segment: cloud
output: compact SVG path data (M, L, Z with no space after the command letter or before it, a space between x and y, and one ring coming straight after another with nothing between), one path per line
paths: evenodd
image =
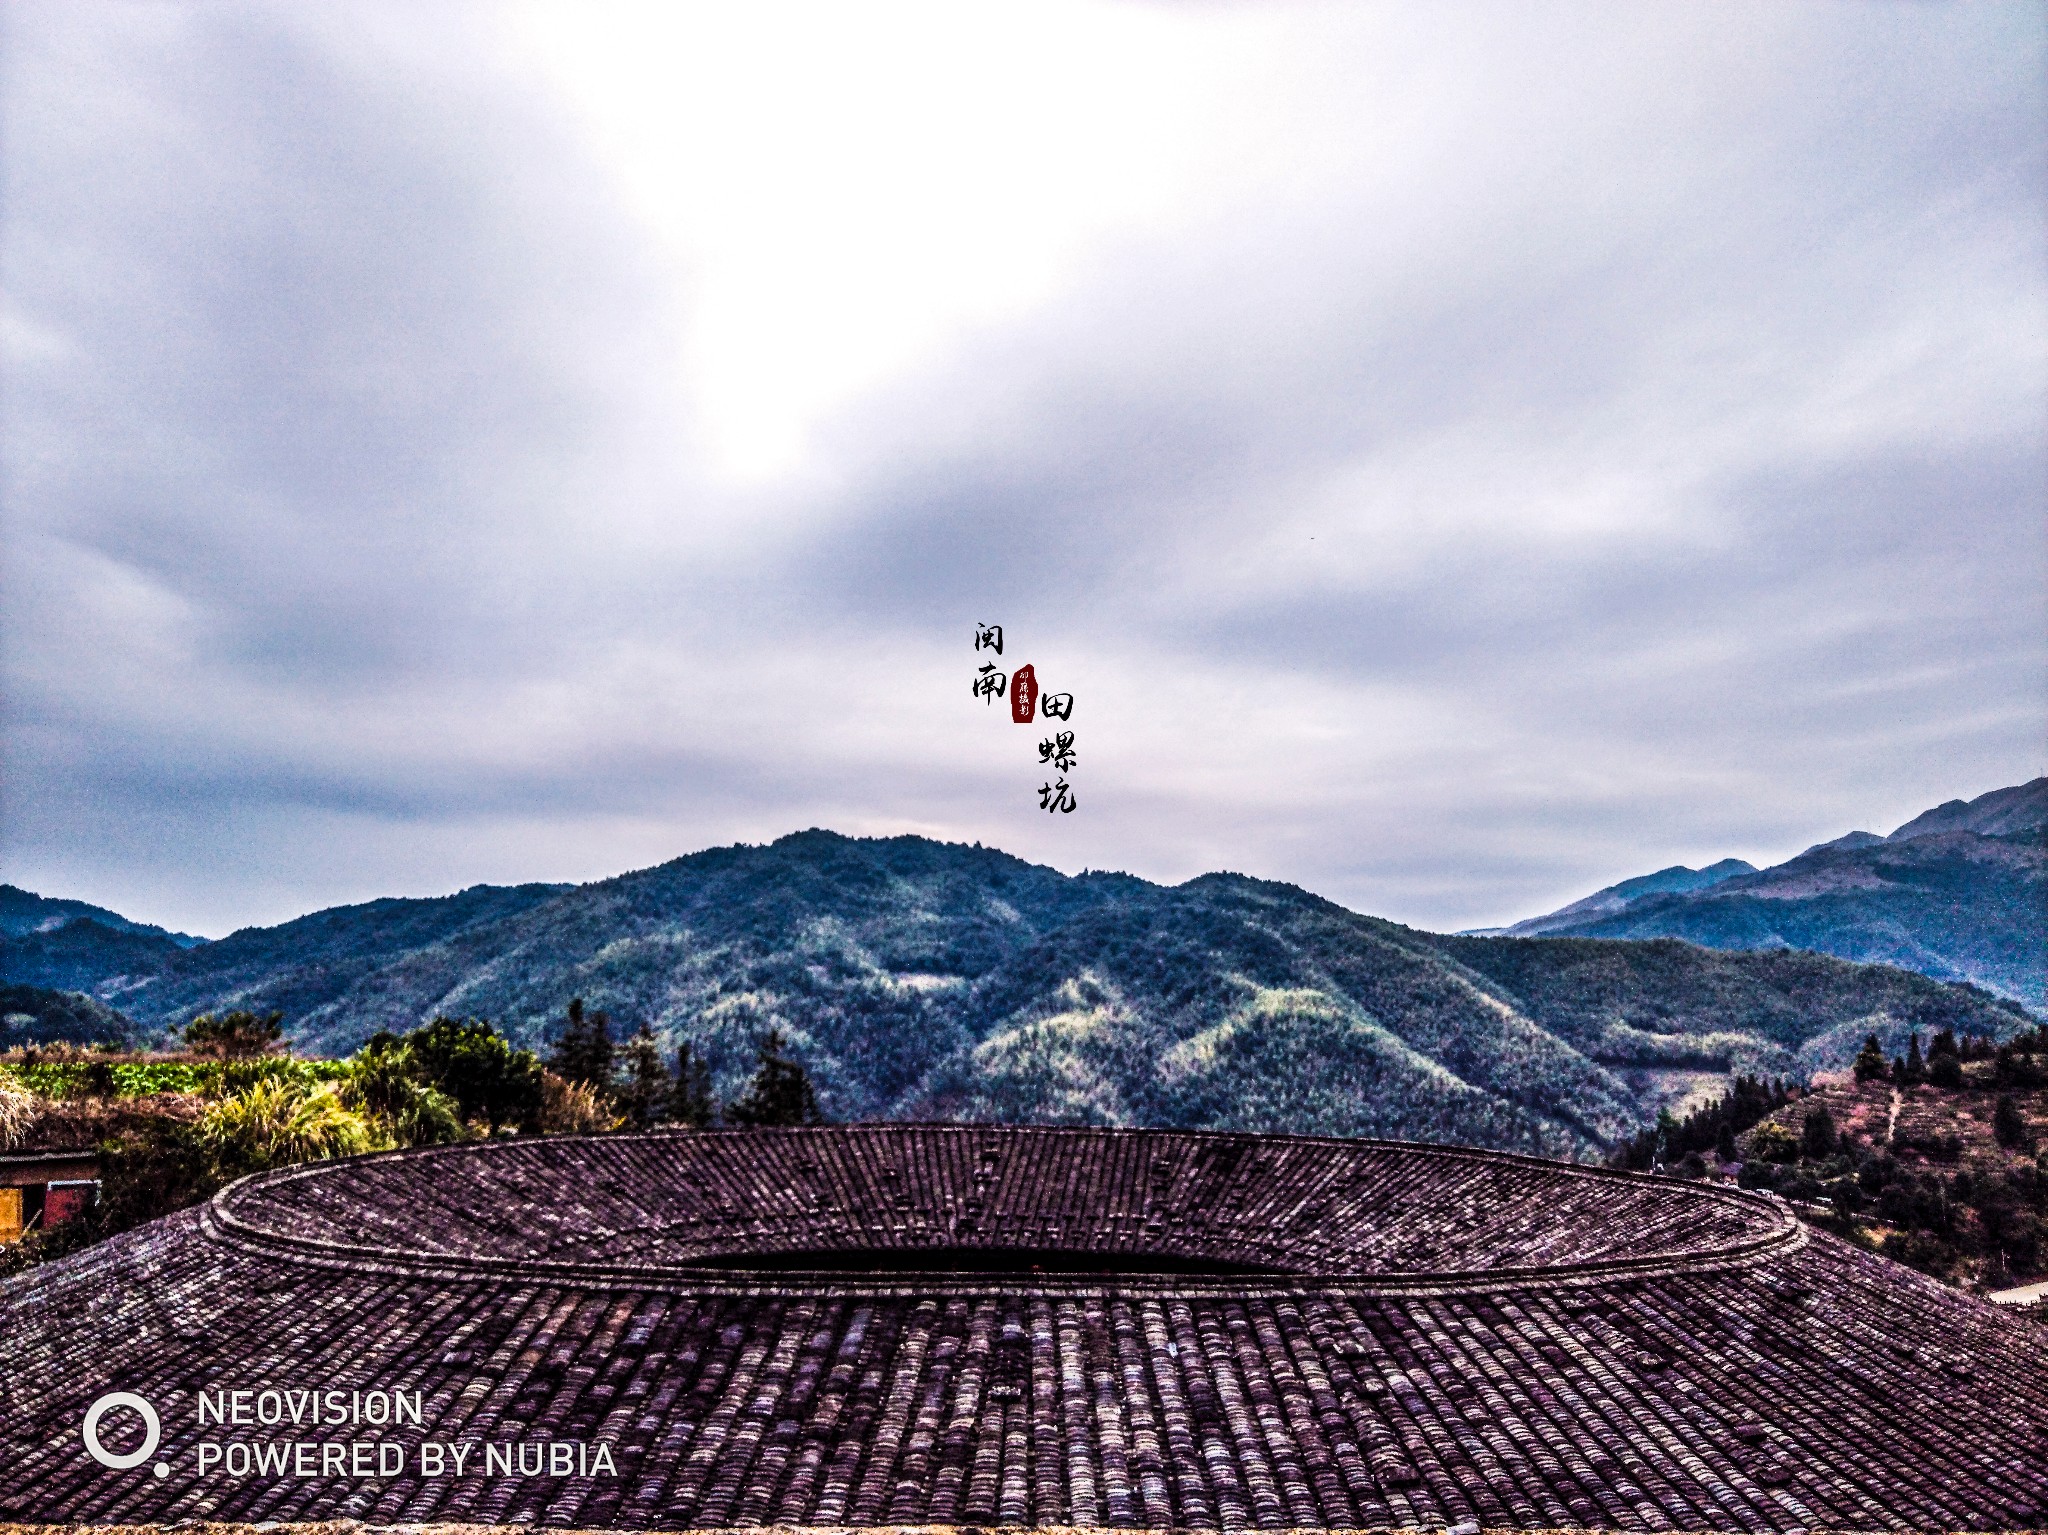
M2043 749L2048 256L2041 225L2044 24L2030 7L1626 6L927 7L499 7L67 6L11 11L0 268L9 388L5 652L7 877L200 931L358 897L508 879L593 877L702 845L816 824L982 839L1049 862L1181 878L1218 865L1296 881L1363 909L1444 927L1514 917L1674 859L1764 858L2037 773ZM978 618L1077 693L1080 814L1041 816L1032 740L967 697Z

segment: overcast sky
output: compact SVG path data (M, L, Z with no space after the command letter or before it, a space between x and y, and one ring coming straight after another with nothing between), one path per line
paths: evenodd
M581 880L810 826L983 841L1070 871L1108 866L1171 882L1220 867L1296 882L1358 909L1440 929L1515 919L1671 862L1783 859L1811 842L2037 776L2048 761L2048 8L2030 3L1174 4L196 4L8 0L4 83L4 879L207 935L379 894L438 895L478 881ZM978 620L1074 705L1076 813L1039 810L1041 736L971 696Z

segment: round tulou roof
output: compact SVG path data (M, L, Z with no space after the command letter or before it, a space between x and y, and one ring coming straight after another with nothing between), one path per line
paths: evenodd
M788 1133L738 1132L505 1141L312 1165L242 1183L215 1199L206 1216L217 1238L283 1256L434 1273L520 1273L607 1281L775 1272L779 1282L843 1286L852 1274L1172 1276L1181 1287L1203 1277L1240 1290L1246 1280L1325 1280L1400 1287L1563 1280L1600 1274L1676 1272L1738 1261L1802 1241L1800 1222L1766 1196L1501 1154L1381 1142L1069 1129L870 1125Z
M208 1204L0 1285L1 1514L97 1523L227 1519L506 1522L641 1529L753 1525L993 1524L1170 1528L2010 1529L2048 1518L2048 1401L2035 1326L1815 1232L1768 1196L1491 1153L1380 1143L1170 1132L901 1126L522 1139L357 1158L247 1179ZM417 1401L421 1422L333 1427L201 1422L200 1401L238 1390ZM131 1391L156 1404L166 1471L104 1468L81 1448L85 1411L106 1391ZM280 1444L396 1442L400 1464L365 1475L292 1464ZM464 1475L430 1472L422 1442L471 1445ZM198 1471L204 1444L242 1456ZM565 1462L532 1447L578 1446Z

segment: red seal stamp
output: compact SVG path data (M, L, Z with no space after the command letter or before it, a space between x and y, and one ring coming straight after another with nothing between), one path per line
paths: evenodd
M1038 694L1038 686L1033 665L1027 664L1013 670L1010 681L1011 710L1013 722L1020 724L1029 724L1033 722Z

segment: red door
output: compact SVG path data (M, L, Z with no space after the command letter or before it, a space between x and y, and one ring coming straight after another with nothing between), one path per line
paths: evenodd
M87 1211L94 1202L98 1186L92 1182L66 1182L49 1184L45 1195L42 1225L46 1229L59 1225Z

